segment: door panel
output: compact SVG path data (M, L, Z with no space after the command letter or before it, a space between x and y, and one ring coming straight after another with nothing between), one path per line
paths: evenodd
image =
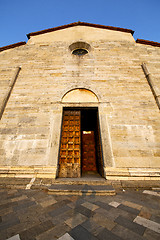
M60 149L59 168L59 177L80 177L81 173L81 121L80 123L81 116L80 111L69 111L65 110L63 114L62 130L61 141Z
M95 140L94 131L83 131L82 134L82 172L91 171L97 171L96 164L96 159L95 144Z

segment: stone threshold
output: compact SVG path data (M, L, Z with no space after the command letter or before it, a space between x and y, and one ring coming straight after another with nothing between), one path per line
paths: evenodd
M86 184L91 185L110 185L110 180L109 182L104 178L100 177L102 178L88 177L90 178L86 177L83 177L79 178L57 178L53 181L51 182L54 184L61 184L76 185Z
M81 184L71 184L73 185L67 184L53 184L48 188L48 192L49 194L62 195L81 195L83 196L88 195L92 196L97 195L115 195L116 193L115 189L110 185L90 185L83 183Z

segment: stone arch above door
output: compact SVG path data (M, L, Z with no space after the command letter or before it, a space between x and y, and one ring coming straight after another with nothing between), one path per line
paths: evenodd
M87 89L81 88L76 88L78 89L74 89L67 92L62 98L62 102L65 103L78 103L87 102L98 103L99 101L97 96L96 95L96 94L91 91Z

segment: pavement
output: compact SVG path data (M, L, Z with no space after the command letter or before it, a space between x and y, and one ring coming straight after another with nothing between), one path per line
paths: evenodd
M46 189L31 189L30 187L22 189L18 186L13 189L9 189L3 185L0 190L0 240L52 240L56 239L61 240L117 240L121 239L132 240L140 240L145 239L150 240L155 239L160 240L160 188L150 189L140 189L136 188L116 189L116 195L112 196L98 196L93 193L88 196L84 192L82 196L62 195L50 195Z

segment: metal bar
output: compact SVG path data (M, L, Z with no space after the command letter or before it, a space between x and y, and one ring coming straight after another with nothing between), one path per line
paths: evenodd
M16 67L15 73L14 74L9 84L9 86L4 97L2 102L0 106L0 119L1 119L6 106L10 96L13 88L17 79L18 76L21 69L21 67Z
M142 68L147 79L148 83L150 86L151 90L153 94L158 107L160 110L160 90L155 84L152 78L151 74L148 69L145 63L143 63L142 66Z

